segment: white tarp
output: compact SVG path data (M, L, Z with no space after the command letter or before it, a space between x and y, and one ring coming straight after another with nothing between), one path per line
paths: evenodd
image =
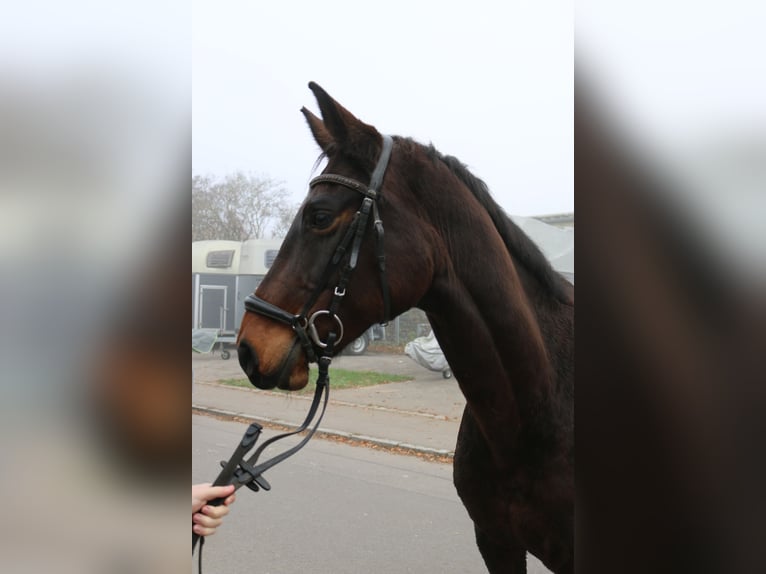
M209 353L212 349L217 341L219 329L208 329L192 329L192 351L199 353Z
M511 216L512 221L521 228L540 248L555 270L569 277L574 275L574 230L562 229L552 226L533 218L517 216Z
M432 330L429 334L423 337L419 337L406 344L404 350L407 355L420 365L431 370L438 371L443 371L449 367L445 357Z

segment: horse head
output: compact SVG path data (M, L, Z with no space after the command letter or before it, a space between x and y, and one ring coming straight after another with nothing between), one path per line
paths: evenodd
M410 195L401 192L409 183L403 168L405 164L392 141L393 150L386 150L385 138L372 126L361 121L333 99L313 81L309 86L316 98L321 112L321 119L305 108L301 110L312 134L328 161L322 174L314 179L272 266L257 289L240 327L237 345L240 363L252 384L260 388L302 389L308 382L308 364L324 347L332 331L338 339L331 352L336 354L373 324L386 321L415 305L427 290L434 268L433 256L423 235L429 231L417 222L418 209ZM376 167L380 181L376 189L369 189Z

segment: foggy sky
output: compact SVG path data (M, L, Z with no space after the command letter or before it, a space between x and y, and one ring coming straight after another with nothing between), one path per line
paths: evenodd
M510 214L533 215L574 210L572 165L573 143L573 18L571 5L485 2L461 3L392 1L376 10L364 4L333 0L319 4L293 3L196 2L194 8L193 47L193 173L221 176L238 169L283 181L296 202L303 198L319 151L298 110L303 106L319 111L306 84L313 79L353 113L382 132L412 137L424 144L432 143L443 153L456 156L488 184L495 198Z

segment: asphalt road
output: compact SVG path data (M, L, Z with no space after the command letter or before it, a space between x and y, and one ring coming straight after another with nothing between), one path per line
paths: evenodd
M402 574L487 573L474 542L472 523L453 489L451 465L428 462L417 458L315 439L304 449L266 474L273 487L271 491L254 493L246 489L238 490L238 498L224 524L204 547L204 574ZM246 424L219 420L202 416L192 416L193 448L192 477L194 482L212 481L219 468L217 462L228 458L246 428ZM549 572L531 555L528 561L530 573Z

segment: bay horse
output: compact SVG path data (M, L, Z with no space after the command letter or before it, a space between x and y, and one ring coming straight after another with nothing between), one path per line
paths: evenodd
M384 136L344 108L315 83L310 83L322 117L302 108L308 127L328 161L323 173L314 179L273 265L247 303L237 342L240 364L254 387L299 390L308 383L308 366L330 339L340 338L333 355L375 323L386 321L415 306L424 310L466 400L454 456L454 484L474 524L477 545L490 573L526 573L526 551L532 553L556 574L574 571L574 464L573 441L574 330L574 287L554 271L536 245L514 224L492 198L485 184L456 159L408 138Z

